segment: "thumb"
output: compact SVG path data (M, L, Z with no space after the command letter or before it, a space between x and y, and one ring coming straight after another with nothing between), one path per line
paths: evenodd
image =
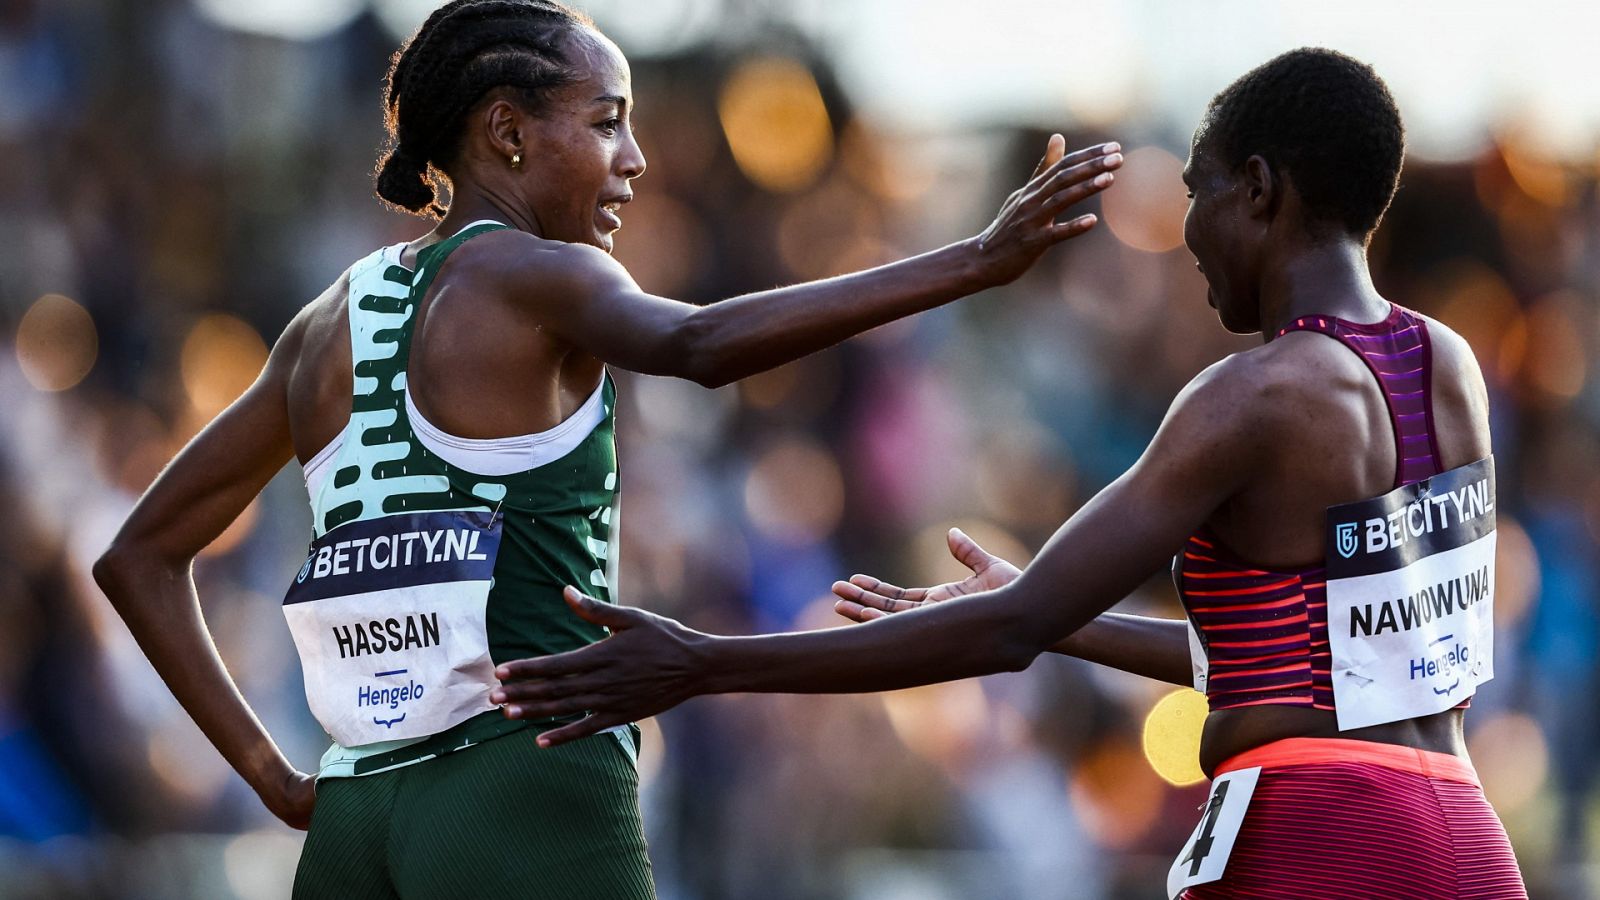
M612 629L627 628L635 624L629 612L611 604L601 602L580 592L577 588L569 585L564 588L563 597L569 607L583 620Z
M947 535L947 541L953 557L974 572L980 574L992 565L998 559L981 547L978 543L959 528L951 528Z

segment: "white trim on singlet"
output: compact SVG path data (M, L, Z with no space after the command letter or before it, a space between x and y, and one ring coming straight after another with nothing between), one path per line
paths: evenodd
M606 417L603 400L605 377L604 373L588 399L567 419L545 431L501 438L485 439L462 438L448 433L429 422L415 405L408 384L404 390L407 413L418 441L433 454L467 473L489 476L502 476L530 470L560 459L575 449ZM303 472L309 495L316 498L329 474L327 468L344 444L345 432L341 432L304 464ZM401 243L385 248L386 256L403 268L400 259L408 244ZM504 224L494 220L482 219L468 224L457 232L483 224Z
M407 414L418 441L435 456L468 473L487 476L502 476L531 470L555 461L569 454L604 421L606 414L603 399L605 378L603 374L600 382L586 401L567 419L545 431L501 438L471 439L449 434L428 421L414 404L408 386L404 392ZM344 443L346 433L342 432L304 465L304 477L309 495L316 497L328 475L327 467Z
M406 410L416 437L430 452L454 466L472 474L491 476L502 476L531 470L555 461L569 454L604 421L606 414L603 399L605 378L603 374L600 382L586 401L566 420L545 431L510 437L489 439L468 439L449 434L431 424L415 406L408 385L405 391Z

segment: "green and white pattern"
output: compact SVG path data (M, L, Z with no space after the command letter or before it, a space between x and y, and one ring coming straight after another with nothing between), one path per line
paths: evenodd
M420 251L416 273L399 265L395 247L377 251L351 268L348 295L354 382L351 416L328 477L312 500L315 537L321 537L348 523L397 514L452 510L499 510L503 535L488 601L486 631L494 663L576 649L604 637L604 629L575 617L560 598L563 585L576 584L598 599L611 601L605 570L611 549L616 490L615 387L606 375L602 393L604 412L599 424L568 454L532 469L498 477L471 473L438 457L418 440L406 408L406 370L416 309L446 258L468 239L506 226L489 223L472 225L452 237ZM323 758L322 777L364 774L414 762L523 727L492 710L432 737L347 748L335 744Z

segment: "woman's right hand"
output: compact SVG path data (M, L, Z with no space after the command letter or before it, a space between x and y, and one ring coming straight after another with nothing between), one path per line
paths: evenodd
M1118 142L1101 144L1065 155L1065 139L1058 134L1050 136L1045 154L1028 182L1008 197L993 222L970 243L985 281L997 285L1011 282L1033 265L1051 246L1091 230L1098 219L1091 213L1059 223L1055 220L1066 209L1109 187L1114 179L1113 171L1123 163Z
M273 814L291 828L304 831L308 829L316 799L316 780L314 776L292 769L280 782L257 791L263 802Z
M901 588L867 575L855 575L847 582L836 582L831 588L840 599L835 603L835 612L856 622L866 622L892 613L906 611L923 605L999 588L1016 579L1022 572L1011 563L988 552L958 528L951 528L947 535L950 553L974 573L960 582L951 582L927 588Z

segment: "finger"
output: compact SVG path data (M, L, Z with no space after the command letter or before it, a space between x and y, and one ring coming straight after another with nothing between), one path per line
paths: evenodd
M907 601L914 605L926 599L928 588L903 588L880 580L872 576L858 574L851 577L850 583L858 587L885 597Z
M561 654L510 661L496 668L496 677L503 682L531 679L553 679L592 671L603 665L595 652L604 642Z
M1044 155L1041 159L1030 177L1030 180L1038 176L1061 159L1065 152L1065 139L1060 133L1052 135L1047 142L1047 147Z
M613 702L614 698L596 694L579 694L547 700L508 704L502 708L504 716L509 719L519 719L536 720L567 716L589 712Z
M1113 153L1069 167L1059 168L1038 184L1031 192L1030 199L1050 199L1073 188L1091 185L1096 189L1102 189L1111 183L1111 173L1122 165L1124 159L1121 153Z
M1063 241L1082 234L1092 229L1097 222L1097 217L1091 213L1062 223L1052 225L1049 232L1049 236L1052 243Z
M888 613L903 612L918 607L922 602L900 599L862 589L857 586L857 592L849 599L861 606L876 609Z
M641 617L637 611L627 609L608 603L604 603L586 595L573 586L568 585L563 590L563 598L576 614L587 621L604 626L613 630L624 629L637 625Z
M516 704L523 705L560 699L565 697L592 692L595 688L592 675L577 675L558 679L537 679L505 683L491 691L490 701L499 704Z
M977 574L981 574L993 565L998 559L985 550L959 528L951 528L947 534L947 542L952 556L959 562Z
M1107 172L1099 175L1091 181L1075 185L1048 198L1039 208L1038 217L1046 221L1051 221L1064 210L1083 201L1108 188L1114 183L1114 174Z
M839 615L852 621L859 622L868 621L864 614L867 608L858 603L849 600L841 599L834 603L834 611Z
M1120 145L1116 141L1084 148L1062 157L1030 180L1029 186L1033 186L1058 174L1085 164L1092 164L1107 157L1115 155L1119 158L1113 165L1120 165L1121 161Z
M541 748L553 747L596 734L609 728L627 724L630 720L611 714L593 714L571 724L540 734L536 741Z

